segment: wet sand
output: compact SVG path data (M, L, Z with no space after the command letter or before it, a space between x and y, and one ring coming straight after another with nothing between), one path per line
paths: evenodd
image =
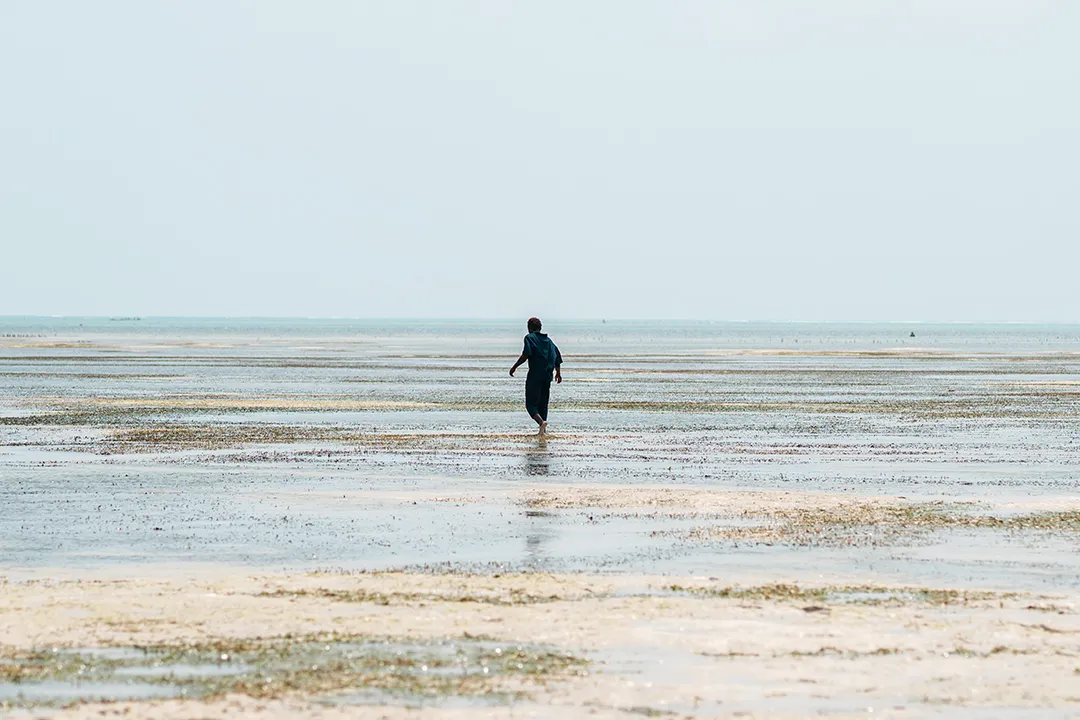
M918 347L726 348L683 342L642 354L582 336L555 397L551 437L543 443L528 435L506 359L483 341L468 352L439 338L406 336L245 341L230 337L0 339L0 574L0 706L16 716L98 717L102 713L154 717L296 716L447 717L836 716L1031 718L1080 716L1080 495L1077 491L1080 355L1070 349Z

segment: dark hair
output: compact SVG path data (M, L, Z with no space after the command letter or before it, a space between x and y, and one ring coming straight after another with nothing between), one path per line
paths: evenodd
M536 317L531 317L527 322L527 327L530 332L542 330L542 323L540 319Z

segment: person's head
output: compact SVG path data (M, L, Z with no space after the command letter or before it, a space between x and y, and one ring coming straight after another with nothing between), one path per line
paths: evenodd
M527 325L529 332L536 332L542 330L542 323L540 319L536 317L532 317L527 321Z

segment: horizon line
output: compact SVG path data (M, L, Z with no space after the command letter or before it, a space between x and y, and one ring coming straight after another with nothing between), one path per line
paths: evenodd
M122 314L0 314L0 320L11 319L39 319L43 320L84 319L123 321L191 319L196 320L256 320L405 322L524 322L516 317L422 316L334 316L300 315L187 315ZM948 325L1080 325L1080 321L1018 320L961 320L889 319L876 320L822 319L805 320L795 319L712 319L677 317L562 317L554 315L549 317L549 322L595 323L658 322L725 324L785 324L858 325L881 324Z

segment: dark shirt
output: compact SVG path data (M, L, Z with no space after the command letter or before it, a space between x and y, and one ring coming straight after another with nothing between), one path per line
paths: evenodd
M558 348L545 333L534 331L525 336L523 353L528 359L529 375L540 374L546 374L549 380L554 369L562 364L561 354Z

